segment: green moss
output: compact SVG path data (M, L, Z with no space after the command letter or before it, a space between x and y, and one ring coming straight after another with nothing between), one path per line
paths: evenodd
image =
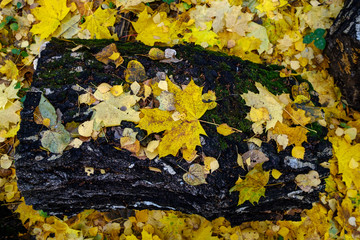
M223 151L227 149L228 147L228 145L226 141L224 141L222 137L219 139L220 150Z
M309 131L307 134L308 137L316 138L316 139L320 140L325 138L328 132L328 129L325 127L321 126L318 122L314 122L305 126L309 128L310 129L315 131Z
M221 62L220 67L221 69L227 71L231 71L231 67L224 62Z

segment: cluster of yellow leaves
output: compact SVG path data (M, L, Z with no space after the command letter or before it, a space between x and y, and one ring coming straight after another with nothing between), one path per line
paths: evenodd
M15 136L19 126L20 117L19 112L22 109L20 101L16 100L18 98L17 93L21 86L16 87L17 81L13 79L8 85L4 83L0 84L0 142L4 142L6 138L9 138Z
M264 130L263 125L266 125L265 130L268 131L268 139L274 139L278 142L279 149L284 149L288 146L294 145L296 146L293 151L293 156L299 158L303 158L305 149L300 145L307 140L307 135L308 131L305 125L312 122L311 119L311 113L301 109L297 109L294 103L290 98L288 94L283 94L276 96L270 92L259 83L254 83L260 93L249 92L241 95L247 105L251 107L250 111L247 118L253 122L252 128L255 134L262 134ZM291 125L299 125L297 126L291 127Z
M158 148L159 153L159 157L170 155L176 156L179 150L182 149L183 157L187 160L192 160L196 146L200 146L200 134L207 135L199 122L199 118L205 113L208 108L209 104L202 102L202 87L199 87L191 80L189 84L183 89L181 89L169 80L167 82L167 91L161 91L159 98L165 94L170 95L172 100L169 104L174 106L171 111L163 110L158 108L150 109L141 109L141 113L144 115L140 120L138 127L146 130L148 134L165 131Z

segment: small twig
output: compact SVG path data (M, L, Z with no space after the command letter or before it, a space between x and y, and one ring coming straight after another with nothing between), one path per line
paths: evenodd
M209 124L214 125L218 127L220 124L213 123L203 120L199 119L200 122L203 122ZM240 130L229 126L230 128L236 132L241 133L243 132Z
M285 109L284 110L285 112L302 127L309 131L311 131L317 133L317 131L312 129L310 129L305 126L298 121L295 117L290 114L290 112Z

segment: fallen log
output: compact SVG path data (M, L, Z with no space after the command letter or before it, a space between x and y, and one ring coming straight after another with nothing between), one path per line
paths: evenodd
M360 109L360 64L359 60L360 54L360 1L346 0L343 8L335 20L328 32L326 39L327 45L324 52L329 59L330 63L329 71L334 78L335 82L342 92L344 98L351 107L359 111Z
M86 41L82 40L64 41L53 39L42 52L37 64L31 89L27 94L21 114L21 125L18 135L20 143L16 150L15 162L19 188L27 203L36 209L57 215L72 215L89 208L104 211L115 209L156 209L175 210L191 214L198 214L210 220L222 216L235 225L245 221L272 220L299 220L301 211L312 207L312 203L318 201L318 193L325 190L325 179L329 170L319 165L332 157L331 144L322 138L326 135L326 128L317 125L317 135L308 135L307 143L302 144L306 150L304 160L291 157L292 146L278 152L275 141L263 142L260 149L270 160L262 164L265 170L276 169L283 173L277 180L271 176L265 194L257 204L252 205L248 201L237 207L239 192L228 192L235 184L239 176L245 176L247 172L237 164L237 153L242 154L256 146L243 140L252 137L251 122L245 118L249 110L240 94L249 91L256 92L255 81L262 83L271 93L278 94L289 91L296 81L305 81L300 78L282 78L278 75L281 67L255 64L241 59L216 52L207 51L197 46L175 46L171 48L177 51L176 57L182 61L170 64L152 60L147 55L150 48L139 43L116 43L117 48L125 60L123 66L135 59L145 67L147 78L153 78L161 71L173 76L174 82L179 85L188 84L191 78L200 86L204 86L203 92L210 90L215 91L218 105L215 109L207 111L201 119L208 122L225 123L243 131L226 137L217 133L214 125L202 124L208 136L201 136L202 146L197 148L199 153L217 158L220 168L206 177L207 184L193 186L185 183L182 177L190 164L178 157L168 156L151 160L138 159L126 150L118 151L119 143L118 132L127 127L136 129L141 145L146 139L146 132L137 128L135 123L123 121L120 127L107 127L105 136L85 142L78 148L67 149L61 154L50 153L41 146L41 136L48 128L35 122L34 115L42 95L61 113L61 123L65 126L73 122L83 122L91 119L92 111L88 105L78 103L78 95L85 93L86 87L93 87L105 82L111 84L127 84L124 80L124 67L116 67L112 64L106 65L96 60L94 55L110 43L110 40ZM298 174L307 173L311 170L316 170L322 179L321 184L310 191L305 192L298 188L294 181ZM87 174L86 168L94 168L94 174ZM312 94L312 100L316 103L316 96ZM162 171L150 171L155 168Z

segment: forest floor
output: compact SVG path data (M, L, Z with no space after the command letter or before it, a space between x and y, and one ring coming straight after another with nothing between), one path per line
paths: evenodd
M18 238L57 239L227 239L360 239L360 172L360 113L349 108L341 98L341 93L328 73L329 63L322 53L327 44L324 37L343 5L343 0L231 0L207 1L185 0L181 1L167 0L160 1L144 0L125 1L121 0L3 0L0 4L0 92L0 201L14 212L13 216L19 218L26 230L20 228ZM258 63L283 65L280 76L287 77L298 75L307 80L318 95L321 106L315 109L309 98L309 86L295 84L287 100L271 95L281 102L276 111L269 105L251 104L249 94L243 97L251 109L249 118L253 123L254 143L261 144L256 136L266 133L276 139L279 149L294 145L292 155L300 159L304 158L304 140L297 129L307 129L307 124L316 123L329 129L326 137L333 145L333 157L325 167L330 168L330 175L326 180L326 192L319 195L319 202L313 204L313 208L302 212L302 220L298 222L286 221L262 221L244 223L238 226L232 226L222 217L210 222L198 215L186 215L178 212L142 210L127 218L111 213L86 210L74 217L60 219L26 205L17 187L14 157L19 141L15 138L20 126L20 113L26 91L31 85L35 61L44 42L53 37L67 39L71 38L90 39L110 39L128 41L140 41L149 46L170 46L185 43L193 43L211 50L219 51ZM166 149L159 141L146 148L148 157L175 155L180 150L186 160L191 161L197 143L185 147L181 145L176 149ZM121 53L114 49L107 49L101 61L123 67ZM98 126L89 120L77 130L82 137L95 137ZM97 89L101 94L110 93L116 97L123 93L122 86L109 86L107 90L99 85ZM148 113L140 119L135 113L130 121L139 122L140 127L155 111L142 111ZM299 188L310 190L318 180L306 179L298 184ZM15 234L8 224L0 224L0 234ZM207 171L216 171L216 159L208 159ZM40 124L50 128L52 124L51 117L40 119ZM201 96L196 85L182 91ZM219 130L220 134L230 134L235 130L223 125ZM85 95L81 102L91 105L97 101ZM133 139L129 138L124 146L133 151ZM211 106L199 104L197 110L205 111ZM42 146L52 152L61 151L46 144ZM304 109L292 109L293 104L303 105ZM176 106L190 112L188 103L183 106ZM271 177L279 177L282 173L273 171ZM160 52L156 52L155 57L167 58ZM106 123L99 115L94 118L102 121L106 127ZM303 139L299 142L289 140L294 138ZM171 83L167 82L161 88L167 88ZM140 86L132 84L132 91ZM257 88L267 94L267 89ZM269 116L279 116L271 121ZM196 120L203 114L195 114ZM208 100L216 97L207 95ZM192 186L198 183L188 181ZM130 22L131 27L123 27ZM143 128L149 132L155 130Z

